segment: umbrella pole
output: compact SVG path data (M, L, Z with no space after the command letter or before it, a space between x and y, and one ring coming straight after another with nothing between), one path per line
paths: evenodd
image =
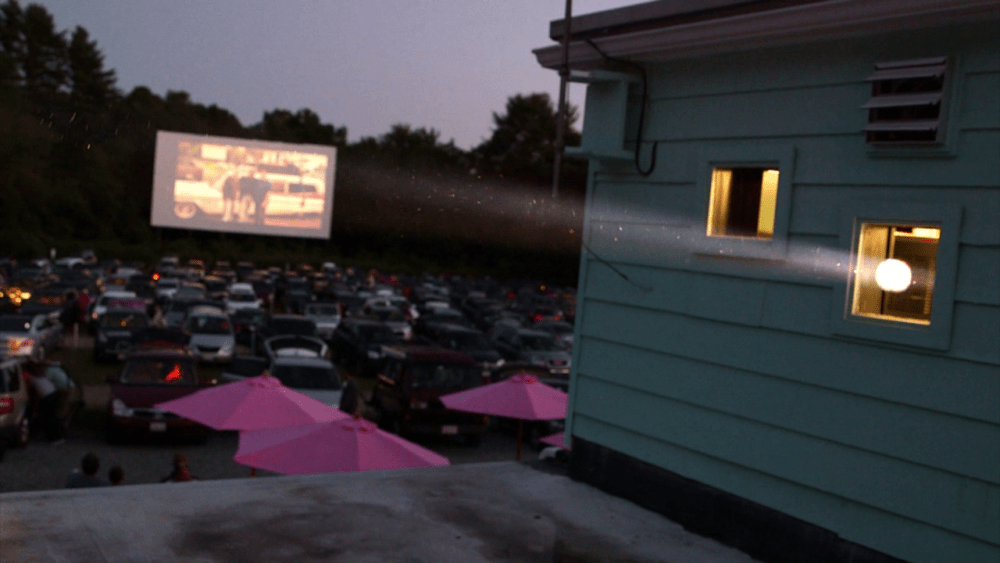
M516 456L517 462L521 460L522 443L523 433L523 419L519 419L518 423L517 444L517 452Z
M251 477L256 477L256 469L257 468L253 467L251 469Z

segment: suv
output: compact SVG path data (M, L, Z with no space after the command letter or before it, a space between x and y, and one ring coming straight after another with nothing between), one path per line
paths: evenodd
M22 447L27 444L30 439L29 400L28 383L24 379L23 370L23 359L18 357L7 357L0 360L0 452L7 443Z
M186 396L217 382L203 378L198 374L196 358L188 351L179 347L158 347L136 350L127 357L121 371L116 375L108 376L107 381L111 385L107 410L107 440L113 444L127 437L172 434L184 434L204 441L209 430L203 425L155 407L156 404Z
M379 413L379 426L400 435L411 434L461 435L467 445L478 445L487 426L487 416L447 409L439 399L443 395L477 387L487 383L480 368L469 355L434 346L413 345L384 346L384 360L378 374L370 405Z

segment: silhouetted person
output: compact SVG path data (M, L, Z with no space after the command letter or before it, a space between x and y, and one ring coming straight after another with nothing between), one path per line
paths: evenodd
M184 453L178 453L174 455L173 470L171 474L161 480L161 482L183 482L197 480L197 477L190 474L187 457Z
M116 465L109 469L108 475L108 479L111 485L122 485L124 478L124 474L123 470L120 466Z
M109 482L97 476L100 464L99 459L94 453L88 453L81 459L81 467L82 473L78 470L74 470L67 479L66 488L83 488L109 486Z
M358 389L353 376L349 374L343 373L344 383L343 389L339 405L339 409L344 412L351 415L358 414L360 405L359 400Z
M255 223L258 225L264 225L264 212L263 205L268 193L272 186L270 182L265 179L262 172L258 170L253 177L246 177L240 178L238 189L241 194L250 195L255 204L254 209Z

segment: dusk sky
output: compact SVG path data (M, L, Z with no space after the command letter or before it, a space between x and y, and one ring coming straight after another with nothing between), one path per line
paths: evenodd
M118 87L125 93L142 84L163 97L168 90L185 90L197 104L215 104L233 112L245 126L261 121L264 110L310 108L326 123L348 127L349 142L386 133L394 122L437 129L442 143L453 139L458 147L468 150L490 136L493 112L503 112L507 98L517 93L548 92L555 103L558 98L558 74L539 67L531 49L552 44L548 36L549 21L564 17L565 0L283 0L279 2L260 0L46 0L22 3L39 3L53 14L57 29L71 31L79 24L87 30L105 56L105 64L116 71ZM578 15L638 3L633 0L573 0L573 14ZM572 85L569 101L582 109L585 86Z

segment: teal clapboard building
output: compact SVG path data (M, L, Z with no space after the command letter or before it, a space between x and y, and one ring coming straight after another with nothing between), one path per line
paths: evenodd
M660 511L695 531L719 538L765 561L886 561L986 563L1000 562L1000 2L971 0L781 1L694 0L654 2L572 18L570 27L569 80L588 85L581 147L570 149L590 163L567 432L573 436L571 474ZM541 65L557 71L563 64L563 46L555 44L534 51ZM551 24L551 39L561 42L566 22Z

